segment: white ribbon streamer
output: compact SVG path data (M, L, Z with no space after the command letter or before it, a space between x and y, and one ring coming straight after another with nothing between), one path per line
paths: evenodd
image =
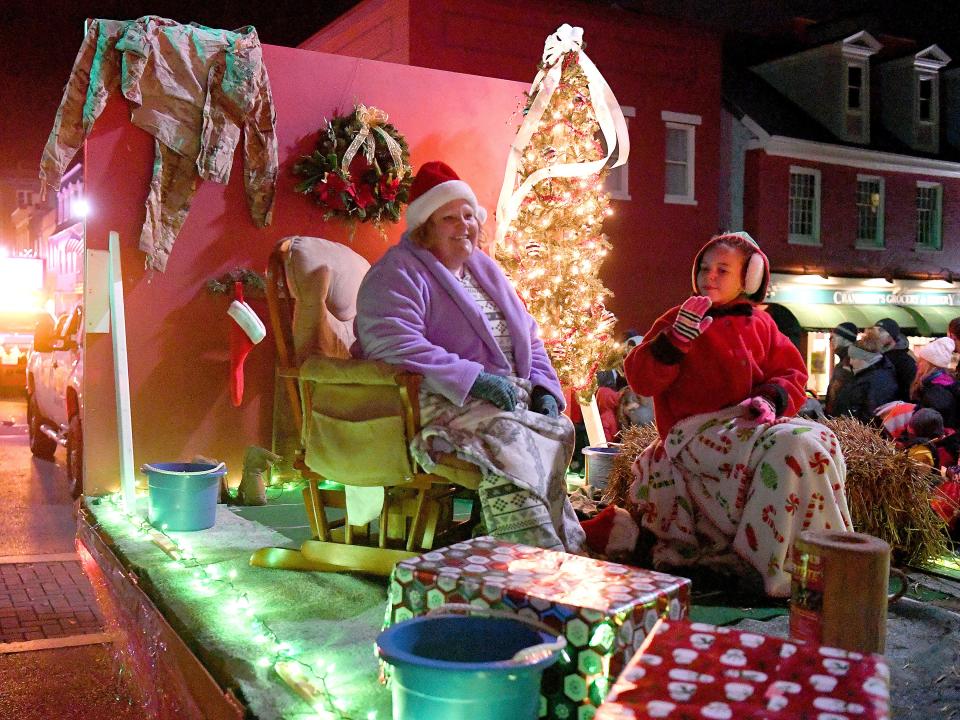
M626 163L629 152L629 141L626 124L622 111L611 89L594 64L582 50L583 29L564 24L544 42L543 68L534 79L530 92L534 99L511 147L497 207L496 242L502 242L524 199L540 181L553 177L586 177L599 173L608 163L616 151L616 157L609 167L616 167ZM578 61L587 78L591 101L607 150L606 156L602 159L586 163L562 163L539 169L527 178L514 190L523 153L536 129L561 79L563 56L571 52L578 52Z
M402 160L402 150L398 143L380 126L387 124L389 117L384 111L377 108L358 105L356 111L357 117L361 124L360 129L345 152L341 164L341 168L344 174L348 174L350 165L358 150L363 146L364 156L368 163L372 164L375 152L375 137L371 133L375 131L383 140L387 147L395 166L398 179L402 179L406 173Z

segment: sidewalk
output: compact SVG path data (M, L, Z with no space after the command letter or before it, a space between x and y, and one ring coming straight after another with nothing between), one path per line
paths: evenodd
M91 585L82 570L77 554L66 554L11 557L0 557L0 652L9 652L52 648L79 644L77 636L95 636L82 638L83 642L104 642L103 621ZM74 641L64 642L69 637L74 637ZM61 642L48 642L57 639Z

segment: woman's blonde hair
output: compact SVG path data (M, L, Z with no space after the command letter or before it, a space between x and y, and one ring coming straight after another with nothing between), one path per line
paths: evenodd
M408 236L415 245L423 249L430 250L432 245L429 240L428 229L432 222L429 217L426 221L416 227L408 233ZM479 223L478 242L478 246L483 247L486 240L486 235L483 225Z
M428 238L428 226L430 221L429 218L426 222L422 223L409 232L409 238L414 244L423 249L430 249Z
M917 367L915 375L910 385L909 394L910 399L917 400L920 395L924 381L932 374L941 369L922 357L917 357Z

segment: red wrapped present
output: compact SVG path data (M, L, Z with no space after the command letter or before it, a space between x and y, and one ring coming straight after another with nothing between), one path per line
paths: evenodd
M594 720L636 720L652 718L674 720L764 720L808 719L813 720L886 720L889 716L889 670L883 656L842 650L699 623L661 621L619 677Z
M565 656L545 672L541 690L541 717L574 720L591 718L615 678L659 619L681 620L689 609L690 580L565 553L496 541L490 537L481 537L397 563L391 576L385 625L391 625L447 603L468 603L478 607L510 610L545 623L566 637L568 644Z

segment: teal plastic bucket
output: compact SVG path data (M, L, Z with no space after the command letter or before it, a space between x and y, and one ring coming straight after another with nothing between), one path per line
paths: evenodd
M142 465L141 470L148 478L148 520L154 527L175 531L193 531L206 529L215 525L217 501L219 496L220 478L227 472L224 462L217 465L205 463L155 463Z
M548 628L538 623L505 612L488 616L427 615L395 624L382 632L377 641L378 656L393 667L392 677L393 720L537 720L541 680L544 669L555 663L566 643Z

